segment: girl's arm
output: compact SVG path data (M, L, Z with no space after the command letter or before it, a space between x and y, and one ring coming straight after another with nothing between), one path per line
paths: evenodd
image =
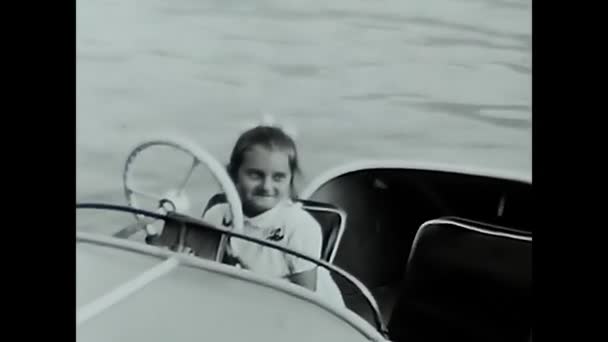
M301 253L314 257L319 258L321 254L322 240L321 228L316 220L306 212L300 215L290 222L292 226L292 233L288 241L288 247ZM291 273L287 277L291 282L300 285L313 291L316 291L317 279L317 265L305 260L292 255L286 256Z
M317 272L316 268L312 268L314 269L293 274L287 277L292 283L300 285L313 291L316 291L317 276Z

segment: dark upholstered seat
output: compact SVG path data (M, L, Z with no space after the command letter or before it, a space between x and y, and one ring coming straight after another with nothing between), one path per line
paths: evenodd
M463 341L522 342L530 340L532 324L531 307L532 303L531 290L532 237L530 233L459 218L443 218L426 222L419 229L413 243L401 292L393 310L388 328L392 340L408 342L431 341Z

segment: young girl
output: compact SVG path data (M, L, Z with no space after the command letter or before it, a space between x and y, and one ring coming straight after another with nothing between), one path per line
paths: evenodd
M294 179L299 170L297 152L294 141L279 128L267 126L259 126L243 133L237 141L232 152L228 166L228 172L235 184L241 198L245 220L242 233L270 241L312 257L320 258L322 245L322 233L318 222L298 204L291 200L295 198ZM284 278L318 293L328 301L344 305L340 291L327 270L300 258L277 250L237 238L231 238L228 247L228 255L243 268L268 276ZM212 207L202 217L209 222L226 226L231 226L230 210L228 205L223 203Z

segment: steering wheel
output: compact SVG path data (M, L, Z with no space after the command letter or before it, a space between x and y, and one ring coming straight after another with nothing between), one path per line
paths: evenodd
M234 183L223 166L208 152L192 142L175 137L167 137L163 138L146 140L135 147L128 156L123 172L123 187L128 205L136 209L142 209L137 200L136 195L159 201L158 211L166 213L170 211L178 212L185 211L189 204L187 197L183 196L183 192L194 171L200 164L204 164L211 172L214 178L220 185L226 196L229 207L232 213L233 223L233 228L240 230L244 222L241 201ZM165 146L183 152L192 157L192 163L183 180L173 189L169 189L164 195L152 194L133 188L133 176L132 167L137 157L143 151L150 147ZM137 229L146 228L148 235L150 226L154 221L147 221L140 215L135 215L138 222Z

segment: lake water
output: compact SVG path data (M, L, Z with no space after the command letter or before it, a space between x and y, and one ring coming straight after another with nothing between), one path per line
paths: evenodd
M270 113L279 122L296 127L306 181L326 168L357 159L394 159L440 161L531 173L531 0L340 0L336 1L252 0L77 0L77 201L125 202L122 187L122 169L129 150L144 138L168 130L194 141L224 162L240 131ZM159 153L149 167L169 172L175 168ZM87 220L78 216L79 223L86 225Z

